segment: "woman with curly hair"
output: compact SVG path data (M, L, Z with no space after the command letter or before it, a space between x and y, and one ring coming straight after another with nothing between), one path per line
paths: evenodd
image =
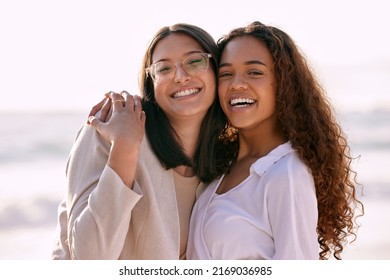
M357 199L355 173L351 168L351 158L347 141L334 116L332 107L305 59L291 38L284 32L274 27L254 22L245 27L235 29L218 41L221 58L219 68L219 96L222 107L232 126L237 130L239 149L236 160L231 164L230 172L213 182L198 199L192 213L187 257L191 259L328 259L331 255L338 260L350 235L356 237L358 209L363 216L364 210L362 203Z

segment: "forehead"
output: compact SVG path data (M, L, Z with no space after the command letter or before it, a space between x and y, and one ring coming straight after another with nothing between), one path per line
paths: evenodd
M264 42L252 36L243 36L235 38L228 42L223 51L221 57L221 63L245 62L249 61L258 60L262 61L268 65L272 65L273 59L269 51Z
M162 60L172 60L176 59L181 58L189 53L198 51L203 52L204 50L199 42L192 37L188 35L181 33L173 33L162 39L157 43L154 49L152 56L152 61L154 62Z

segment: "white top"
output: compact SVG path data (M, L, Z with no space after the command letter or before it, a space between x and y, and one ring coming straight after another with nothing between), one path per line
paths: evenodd
M277 147L267 155L257 160L250 168L250 175L242 182L234 188L224 194L218 195L216 191L223 177L211 183L197 201L191 217L190 232L188 243L187 254L187 259L319 259L319 247L316 230L318 217L317 203L313 178L308 168L300 159L288 142Z

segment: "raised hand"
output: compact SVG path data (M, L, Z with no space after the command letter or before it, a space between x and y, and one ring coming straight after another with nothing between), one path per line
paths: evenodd
M104 122L107 121L107 117L109 117L110 110L111 108L111 102L112 104L111 96L115 93L112 91L105 93L105 98L102 99L99 103L92 107L92 108L88 116L88 122L86 123L90 124L89 122L89 118L92 116L96 116L99 111L100 111L99 116L98 114L99 120ZM123 98L122 96L122 100L124 100Z
M105 140L111 143L111 148L108 161L108 165L115 170L122 179L126 185L131 186L134 178L134 174L129 174L129 165L135 168L140 145L144 136L146 115L142 110L140 97L131 95L127 91L122 91L120 94L112 92L110 92L107 98L111 101L112 113L108 121L105 122L94 116L89 116L89 124L93 127L100 133ZM104 100L100 102L103 104L107 102Z

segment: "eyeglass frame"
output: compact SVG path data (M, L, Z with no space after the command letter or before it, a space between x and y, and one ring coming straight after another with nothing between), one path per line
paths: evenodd
M207 66L203 71L199 72L200 73L207 70L209 68L210 64L210 58L213 58L212 54L208 53L199 53L195 52L190 54L180 62L184 71L189 75L191 76L195 76L194 75L188 72L184 66L183 62L187 59L192 55L197 54L202 56L206 58ZM165 62L163 61L159 61L152 64L144 70L146 71L147 76L151 77L151 78L154 82L159 84L163 84L167 82L172 79L173 76L168 79L162 83L157 81L154 76L151 72L152 67L160 63ZM172 73L176 73L175 72L177 69L176 65L173 62L173 68L174 66Z

